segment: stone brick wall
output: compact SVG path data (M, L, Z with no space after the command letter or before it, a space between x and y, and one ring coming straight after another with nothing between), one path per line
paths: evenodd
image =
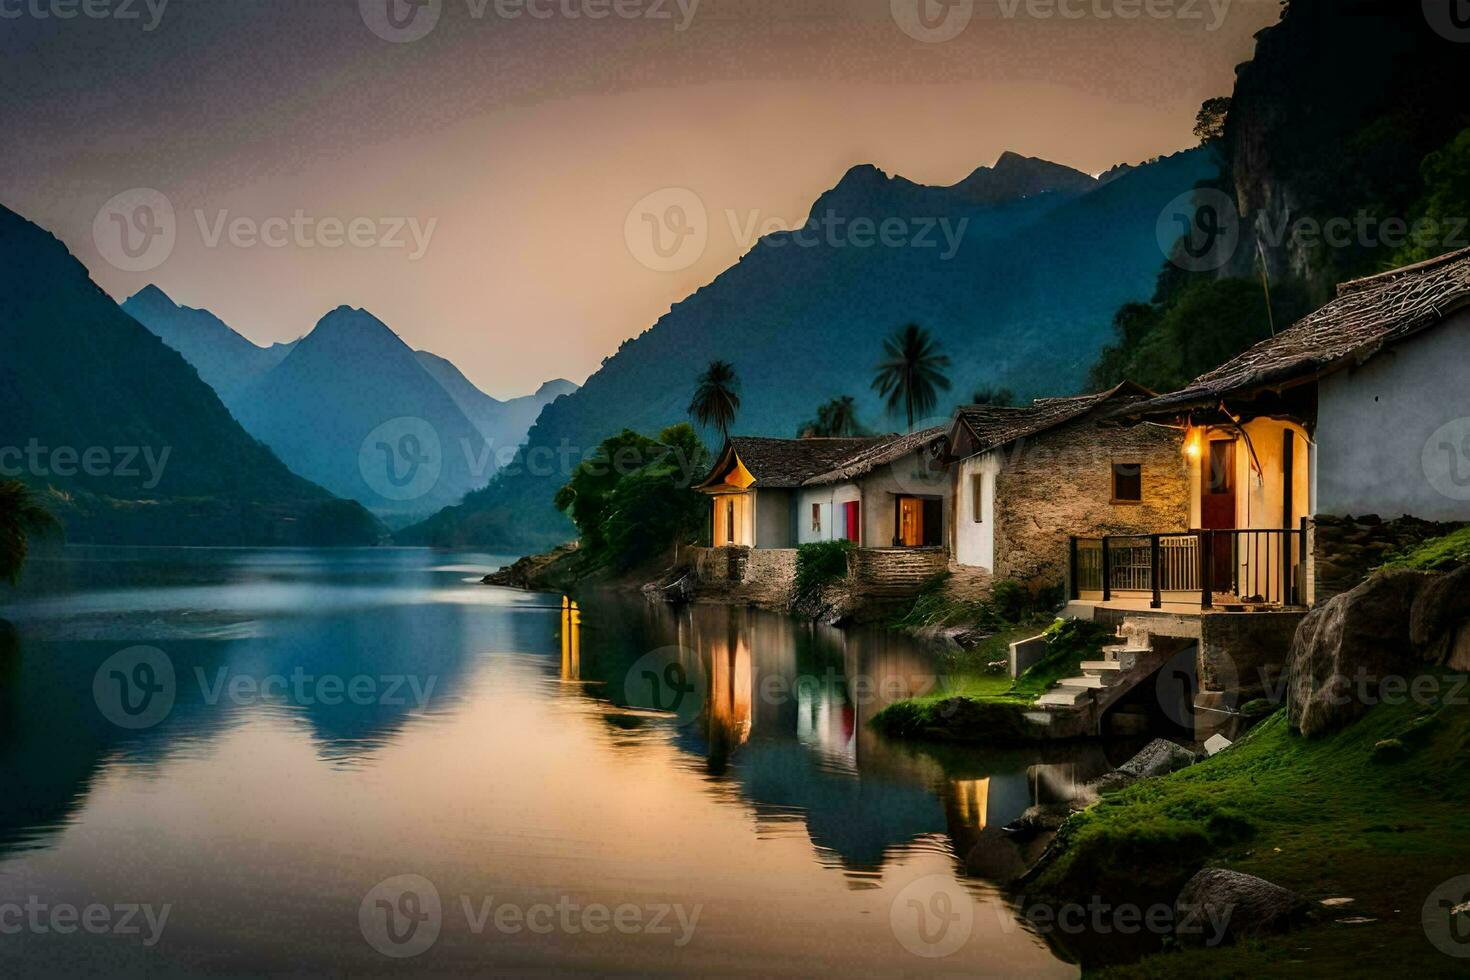
M996 484L996 579L1012 578L1037 586L1061 584L1067 574L1069 537L1164 533L1188 530L1190 513L1189 473L1180 431L1143 425L1126 428L1102 428L1092 419L1083 419L1001 450L1001 468ZM1142 463L1142 503L1112 503L1112 463Z
M756 549L740 546L715 548L690 548L688 554L697 590L708 596L743 601L757 605L779 607L789 602L795 581L797 549Z
M1312 543L1314 566L1315 604L1320 605L1334 596L1350 590L1365 580L1369 573L1394 554L1414 548L1428 539L1445 535L1463 525L1456 523L1441 523L1405 517L1385 522L1374 514L1360 517L1320 515L1313 519Z
M871 595L914 595L924 583L948 567L948 556L942 548L928 549L865 549L854 550L849 557L849 576L856 591Z

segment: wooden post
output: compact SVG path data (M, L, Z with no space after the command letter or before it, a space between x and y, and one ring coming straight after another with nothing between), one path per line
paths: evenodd
M1080 600L1079 565L1079 543L1077 537L1071 536L1069 540L1069 595L1072 600Z
M1102 573L1103 602L1111 601L1111 570L1110 537L1105 534L1102 538L1102 557L1101 561Z
M1213 535L1207 530L1202 530L1199 534L1199 547L1201 598L1201 606L1205 609L1213 608Z
M1151 539L1151 572L1153 592L1151 607L1158 610L1162 606L1161 583L1162 574L1161 559L1161 535L1153 535Z

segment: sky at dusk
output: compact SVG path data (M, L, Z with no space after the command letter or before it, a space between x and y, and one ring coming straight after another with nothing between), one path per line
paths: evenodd
M528 0L430 0L422 10L396 0L84 0L13 0L0 0L1 203L54 231L118 300L155 281L181 304L208 308L258 344L297 338L336 305L367 307L413 346L448 357L497 397L525 394L553 376L582 381L607 355L749 250L751 228L800 225L814 199L860 162L928 184L953 184L1008 149L1093 172L1188 147L1199 102L1231 91L1234 66L1250 57L1253 34L1279 17L1270 0L974 0L825 0ZM628 243L640 201L665 202L671 189L703 210L707 244L666 272ZM171 244L138 257L106 247L105 204L136 189L156 190L173 212Z

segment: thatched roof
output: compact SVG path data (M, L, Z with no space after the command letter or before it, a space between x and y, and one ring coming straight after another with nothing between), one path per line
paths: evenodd
M819 485L854 480L878 468L889 464L921 449L927 448L945 437L947 430L943 427L932 427L909 434L887 436L847 457L836 467L806 480L804 485Z
M1125 382L1110 390L1094 394L1059 398L1036 399L1030 406L1012 407L988 406L965 406L958 409L951 427L951 444L968 456L999 448L1023 438L1035 436L1104 408L1118 407L1152 398L1154 393L1131 382Z
M705 480L696 485L696 489L718 484L724 477L737 457L755 479L757 488L797 488L814 475L828 471L855 454L893 437L788 439L753 437L731 437Z
M1280 391L1364 362L1386 347L1434 325L1470 302L1470 249L1464 249L1436 259L1339 285L1337 298L1274 337L1257 344L1235 358L1202 376L1183 389L1145 402L1127 415L1164 414L1200 407L1213 407L1226 397L1252 397L1264 391Z

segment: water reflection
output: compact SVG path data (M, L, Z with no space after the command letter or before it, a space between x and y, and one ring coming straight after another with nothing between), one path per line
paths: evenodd
M880 876L887 865L913 852L940 850L968 872L1001 884L1013 879L1037 856L1040 843L1016 840L1001 829L1033 805L1070 800L1080 784L1112 768L1099 747L1088 745L990 751L892 742L868 724L889 703L930 689L935 682L933 657L906 637L881 630L841 630L738 607L694 606L677 610L602 596L582 596L582 604L563 599L562 642L564 671L569 649L580 652L579 678L596 681L582 693L635 713L607 712L607 722L621 740L629 729L662 722L674 742L716 780L706 791L751 808L768 838L799 833L811 839L819 863L842 870L855 888ZM671 637L677 638L686 676L704 678L699 712L672 711L650 721L635 691L642 657Z

